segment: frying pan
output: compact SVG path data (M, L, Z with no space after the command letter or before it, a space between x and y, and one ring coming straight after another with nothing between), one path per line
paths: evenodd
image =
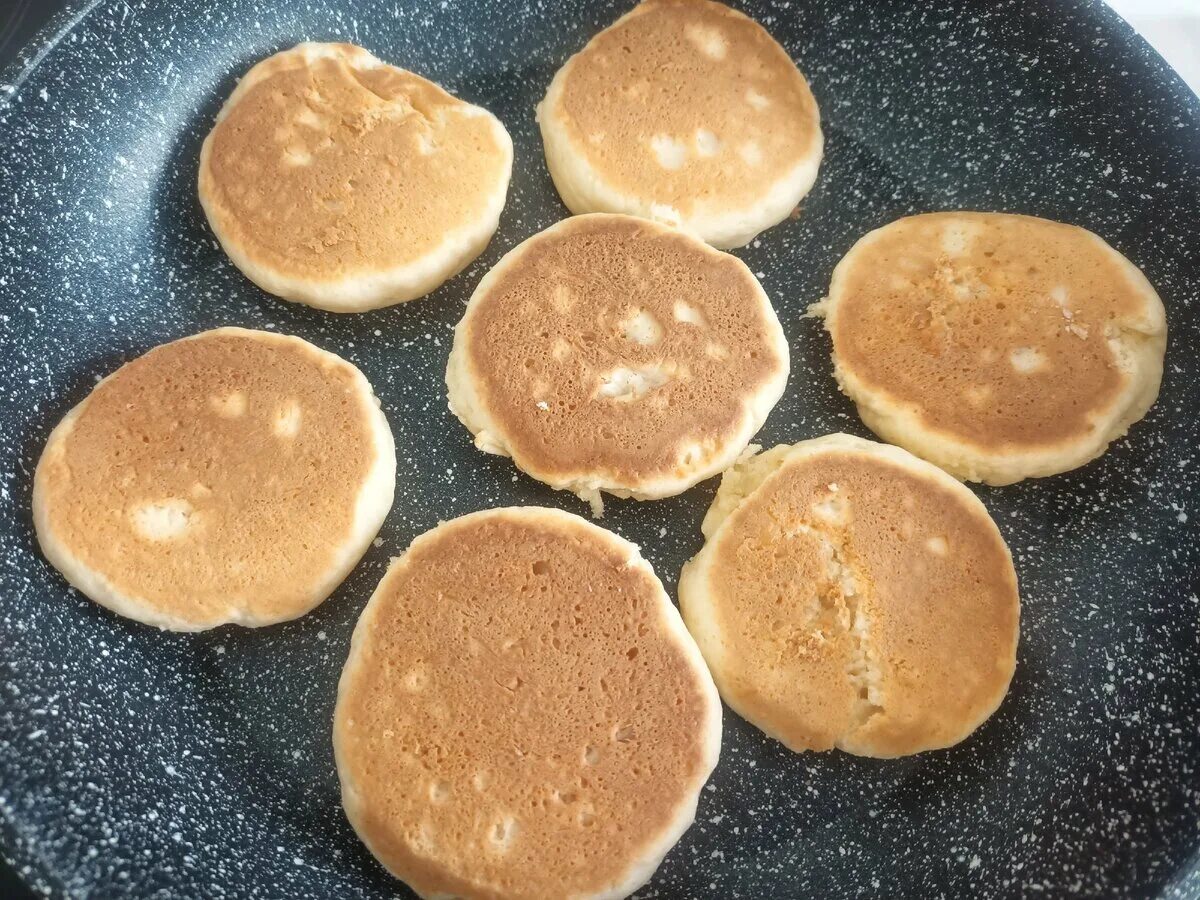
M453 326L479 277L517 242L566 215L547 174L532 110L557 66L628 4L564 0L491 5L480 0L99 2L70 5L0 78L0 765L0 844L23 878L40 891L77 897L410 897L362 848L342 815L329 737L336 683L356 617L391 557L438 520L497 505L542 503L584 513L583 504L519 475L508 461L478 453L445 406L443 376ZM1164 296L1171 330L1162 395L1148 417L1098 461L1071 473L999 489L976 488L1013 549L1025 607L1016 679L999 713L960 747L890 762L837 753L794 755L728 712L721 760L696 819L641 897L1200 896L1200 656L1198 652L1200 480L1200 104L1149 48L1101 4L1061 0L874 2L867 0L747 0L745 8L768 27L807 73L823 113L828 155L803 212L739 252L773 297L794 354L789 388L757 440L768 446L842 430L868 435L832 379L827 338L802 311L825 292L833 265L862 233L906 213L955 207L1015 211L1076 223L1099 233L1139 265ZM400 469L396 503L373 550L332 598L302 620L269 628L173 636L118 619L71 590L36 551L29 514L31 473L51 426L104 375L155 344L226 323L296 334L356 362L376 387L397 439ZM303 40L350 40L497 113L517 145L512 188L498 235L476 264L425 299L366 315L337 316L282 302L255 289L222 255L205 224L194 191L199 144L238 75L264 56ZM712 480L677 498L649 503L608 499L605 525L636 542L672 592L681 564L700 547L699 523L716 487Z

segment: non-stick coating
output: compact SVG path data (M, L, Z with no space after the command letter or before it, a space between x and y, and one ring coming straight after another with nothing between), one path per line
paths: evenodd
M443 376L452 330L475 283L506 249L565 215L544 166L533 110L556 67L626 4L435 2L101 2L47 31L0 87L0 805L3 850L35 884L66 895L407 897L359 844L341 812L329 736L336 683L356 617L390 558L439 520L495 505L544 503L583 513L583 504L520 476L508 461L478 453L445 406ZM909 212L960 207L1028 212L1094 229L1143 268L1166 302L1171 331L1163 392L1151 414L1097 463L1058 477L979 491L1013 549L1025 603L1017 677L999 713L960 747L895 762L788 752L727 711L722 758L696 820L642 897L918 896L1200 895L1195 862L1200 845L1198 587L1200 111L1196 100L1138 37L1097 3L797 0L748 6L802 66L822 107L828 153L804 212L738 253L760 277L780 315L794 355L789 389L758 439L766 446L840 430L868 434L832 380L827 337L803 309L824 294L833 264L862 232ZM397 439L400 467L397 501L376 546L333 598L301 621L256 631L228 628L201 635L165 635L111 616L68 588L34 548L29 512L31 472L51 426L105 374L157 343L226 323L298 334L359 364L376 387ZM498 236L474 266L426 299L381 312L341 317L287 304L256 290L222 255L206 226L194 193L199 144L238 75L260 58L302 40L351 40L496 112L516 140L513 185ZM678 498L650 503L610 500L604 524L638 543L669 588L701 541L698 525L716 485L711 481Z

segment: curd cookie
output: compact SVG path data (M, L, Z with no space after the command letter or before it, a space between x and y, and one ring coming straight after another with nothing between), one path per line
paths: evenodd
M52 431L35 473L33 495L34 526L45 557L82 593L118 614L166 630L197 631L228 623L259 627L301 616L327 597L362 556L382 524L392 502L397 462L390 428L366 379L355 366L298 338L236 328L221 328L160 346L124 366L100 382Z
M949 212L906 217L862 237L835 269L828 299L814 306L832 337L835 377L872 431L964 479L998 485L1071 470L1099 456L1149 410L1160 388L1166 339L1165 309L1155 290L1133 264L1095 235L1081 228L1025 216L991 213Z
M561 510L527 507L488 510L454 519L420 536L389 569L359 619L339 686L334 722L334 750L346 814L361 839L385 867L423 897L489 898L618 898L642 886L694 819L699 793L718 759L721 729L720 700L703 660L656 576L632 543Z
M592 503L596 516L603 511L599 491L644 500L674 495L728 467L744 449L782 393L789 369L788 345L769 301L755 277L742 262L678 230L635 217L596 214L567 219L515 247L480 283L457 327L447 372L450 407L473 434L480 450L510 456L521 470L555 488L569 490Z
M998 708L1013 676L1019 624L1019 596L1010 552L985 508L969 489L938 468L895 447L837 434L746 457L727 473L702 526L706 541L700 553L684 567L678 590L682 613L708 664L724 700L744 718L794 751L841 749L857 755L890 758L950 746L965 739Z
M639 215L682 227L721 249L741 246L791 214L814 185L823 149L818 107L806 81L784 49L755 21L741 13L709 0L646 0L594 38L558 71L537 111L548 167L563 201L573 213L609 212Z
M358 46L336 43L305 43L261 61L245 75L223 107L201 150L198 194L213 231L236 267L263 289L284 298L340 313L367 310L423 296L463 268L483 250L497 227L506 196L512 161L512 141L500 121L482 108L463 102L424 78L382 62Z

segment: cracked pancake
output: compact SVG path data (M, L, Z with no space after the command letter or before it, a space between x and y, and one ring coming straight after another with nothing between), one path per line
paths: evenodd
M555 488L573 491L601 510L599 491L643 500L671 496L727 468L744 449L782 393L789 369L788 345L767 296L744 263L676 229L634 217L596 214L567 219L513 248L479 284L457 328L447 371L450 407L472 433L480 450L510 456L521 470Z
M389 569L360 617L339 686L334 722L334 749L346 813L361 839L386 868L423 897L503 898L622 898L643 884L694 819L698 795L718 759L721 729L720 701L703 660L659 581L634 545L576 516L547 508L493 509L457 518L419 536Z
M952 746L970 735L1001 704L1014 671L1019 619L1018 585L1009 550L983 505L969 489L939 469L897 448L837 433L745 458L727 472L703 524L705 547L684 568L679 585L680 607L725 700L740 715L794 751L840 749L859 755L886 758Z
M708 0L647 0L600 33L558 71L537 111L548 167L564 203L573 213L604 212L633 214L676 225L723 249L742 246L792 213L814 183L824 147L818 109L807 82L785 50L759 24L742 13Z
M368 382L355 366L298 338L236 328L222 328L165 344L124 365L102 381L53 430L36 469L33 493L34 524L45 556L81 592L120 615L168 630L198 631L226 623L261 626L301 616L326 598L361 558L393 503L396 464L392 433Z
M813 306L832 338L836 379L872 431L964 479L999 485L1071 470L1097 457L1147 413L1159 393L1166 339L1165 311L1156 291L1133 264L1095 235L1081 228L1030 217L991 213L952 212L902 218L861 238L835 269L828 299Z
M497 227L506 196L512 161L512 143L501 122L485 110L457 99L432 82L380 61L363 49L349 44L304 43L261 61L246 74L223 107L201 150L198 195L218 240L237 267L264 290L284 298L333 311L361 311L421 297L463 268L483 250Z

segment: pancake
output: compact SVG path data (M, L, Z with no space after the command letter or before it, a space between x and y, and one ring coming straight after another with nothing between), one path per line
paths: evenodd
M674 495L727 467L740 454L783 392L789 368L788 346L767 296L744 263L679 231L646 220L598 214L567 219L517 246L481 281L457 327L447 373L450 406L484 451L510 456L521 470L557 489L574 491L601 515L600 490L622 497L651 499Z
M807 83L785 50L757 23L741 13L709 0L646 0L595 37L557 72L537 112L549 170L564 203L574 213L609 212L639 215L682 227L719 248L739 247L790 215L813 185L824 147L817 106Z
M456 519L418 537L387 572L358 622L340 683L334 721L334 748L346 814L362 840L386 868L424 897L490 898L617 898L641 886L694 819L698 795L718 759L721 728L720 702L702 659L656 576L632 544L575 516L556 510L531 507L488 510Z
M106 377L52 432L36 469L33 494L34 525L45 557L80 591L117 614L165 629L194 632L227 623L257 627L301 616L327 597L362 556L392 505L396 466L392 434L365 377L349 363L298 338L236 328L222 328L159 346Z
M985 508L969 489L940 470L899 449L837 433L743 459L727 473L703 524L704 548L684 567L679 586L680 608L726 702L743 717L794 751L840 749L857 755L888 758L951 746L969 736L1002 702L1014 671L1019 615L1017 584L1010 553Z
M835 373L842 390L854 401L863 420L876 434L933 462L962 479L1000 485L1070 470L1099 456L1149 410L1160 389L1166 338L1165 312L1158 296L1139 269L1095 235L1081 228L1030 217L989 213L952 212L906 217L862 237L835 269L828 299L814 307L832 336Z
M201 150L198 195L217 238L235 265L262 289L283 298L338 312L367 310L423 296L464 267L484 249L497 227L511 173L512 143L502 124L485 110L459 100L428 80L386 64L354 45L305 43L261 61L246 74L223 107Z

